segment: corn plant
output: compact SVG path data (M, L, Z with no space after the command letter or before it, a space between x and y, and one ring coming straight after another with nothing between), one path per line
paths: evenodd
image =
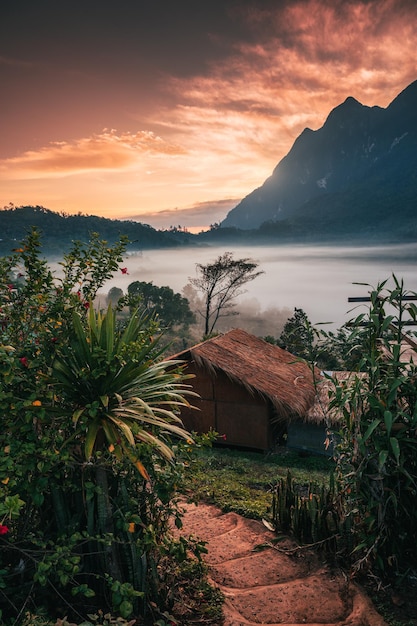
M407 323L417 321L416 295L405 291L402 281L393 276L393 288L385 281L370 290L369 312L358 315L351 323L352 342L361 347L362 357L358 368L363 374L347 387L336 383L331 405L342 414L339 436L341 441L336 450L336 472L338 488L344 499L344 515L350 524L353 549L354 571L373 570L384 576L400 576L417 565L417 550L414 538L417 531L417 514L415 506L417 491L417 370L415 332L410 333Z

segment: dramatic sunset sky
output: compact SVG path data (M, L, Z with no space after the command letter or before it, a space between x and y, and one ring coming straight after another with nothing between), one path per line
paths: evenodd
M159 229L178 224L195 230L221 220L244 196L263 183L305 127L316 129L323 125L330 110L352 95L364 104L386 107L400 91L417 78L417 0L2 0L0 11L0 206L41 205L52 210L140 220Z

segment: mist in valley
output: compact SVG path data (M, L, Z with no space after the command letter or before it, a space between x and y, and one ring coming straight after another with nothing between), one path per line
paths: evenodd
M325 324L325 330L335 330L364 310L364 305L354 306L347 302L350 296L366 296L371 288L361 283L374 286L393 275L402 280L409 291L417 291L417 275L415 271L417 256L417 244L366 247L293 245L257 247L228 246L139 251L126 256L124 263L128 274L118 274L102 288L103 301L111 287L118 287L126 293L129 283L136 281L152 282L156 286L167 286L188 298L192 309L198 310L198 297L190 292L189 279L196 276L196 264L210 263L226 251L231 252L235 259L248 258L256 262L264 273L246 285L246 291L236 299L236 311L240 314L220 319L216 329L222 332L238 326L258 336L279 336L286 321L294 312L295 307L303 309L314 325Z

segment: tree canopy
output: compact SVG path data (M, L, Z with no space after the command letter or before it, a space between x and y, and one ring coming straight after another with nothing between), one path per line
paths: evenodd
M204 295L204 311L199 311L204 319L204 336L210 335L213 331L219 318L237 314L233 309L236 297L244 293L242 286L258 277L264 271L257 271L258 264L248 258L234 259L231 252L226 252L213 262L205 265L198 263L196 267L198 277L188 279L194 287Z
M134 297L139 299L141 306L145 308L149 313L157 315L161 327L167 329L171 329L176 326L187 326L195 322L195 315L191 310L187 299L179 294L174 292L170 287L166 286L158 287L151 282L135 281L128 286L128 293L130 297Z

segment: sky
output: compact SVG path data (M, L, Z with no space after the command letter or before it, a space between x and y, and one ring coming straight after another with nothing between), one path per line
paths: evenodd
M0 19L0 206L40 205L54 211L141 221L159 229L180 226L196 232L224 219L231 208L265 181L305 127L320 129L331 110L351 95L365 105L385 107L417 77L417 1L409 0L1 0Z

